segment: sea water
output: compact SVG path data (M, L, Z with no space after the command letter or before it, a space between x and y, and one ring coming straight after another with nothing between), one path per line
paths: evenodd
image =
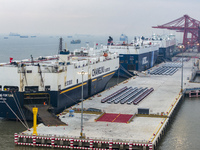
M38 36L34 38L21 38L17 36L9 36L8 39L4 39L4 37L0 35L0 63L3 62L9 62L9 58L12 57L14 61L15 60L30 59L32 54L33 58L41 56L47 56L54 55L58 54L59 44L59 39L61 36ZM67 38L67 36L62 36L63 39L63 49L65 48L69 50L69 51L73 51L75 49L82 48L80 47L85 47L88 45L91 47L98 45L98 48L100 48L102 44L106 45L107 41L107 37L105 36L96 36L90 35L84 36L85 35L81 36L73 36L73 38ZM71 39L80 39L82 43L78 44L70 44Z

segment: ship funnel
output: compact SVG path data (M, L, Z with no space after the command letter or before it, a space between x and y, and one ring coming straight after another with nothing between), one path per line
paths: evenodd
M67 45L65 42L65 49L63 49L62 44L63 40L61 37L59 40L59 53L58 51L59 57L59 62L68 62L69 60L69 51L67 49Z

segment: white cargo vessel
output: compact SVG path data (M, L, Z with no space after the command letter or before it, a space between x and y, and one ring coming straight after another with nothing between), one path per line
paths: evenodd
M73 52L62 50L62 45L60 51L59 49L59 54L54 56L40 57L36 59L30 59L18 61L10 61L10 63L1 63L0 66L0 117L11 119L15 119L16 117L13 113L19 114L19 108L22 108L23 112L24 112L26 117L32 118L32 113L27 110L24 106L29 105L49 105L51 109L55 114L60 112L64 109L80 102L82 82L83 82L83 92L83 97L86 98L104 90L106 85L110 79L115 73L119 66L119 61L117 53L108 53L105 57L103 50L99 50L95 48L82 48ZM86 72L88 74L83 75L83 81L82 80L82 75L77 73L82 71ZM62 44L62 38L60 42Z

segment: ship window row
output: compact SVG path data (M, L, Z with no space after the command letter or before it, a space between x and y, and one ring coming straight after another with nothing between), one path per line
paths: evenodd
M32 92L38 91L39 87L37 86L25 86L25 91L29 91Z
M39 87L37 86L25 86L25 91L34 92L39 91ZM46 87L45 85L45 91L50 91L51 90L51 86L47 85Z
M19 87L17 86L4 86L3 89L3 91L19 91ZM37 86L25 86L25 91L34 91L34 92L39 90L39 87ZM48 85L49 86L45 86L45 91L50 91L51 89L52 88ZM2 85L0 85L0 91L2 91Z
M79 52L75 52L75 55L78 56L88 56L88 53L84 53L83 51Z
M59 65L64 65L62 66L66 65L70 65L70 62L65 62L67 63L63 62L59 62Z
M19 91L19 90L18 86L4 86L3 90L4 88L4 91Z
M83 66L88 66L87 62L86 64L76 66L78 65L77 64L73 65L75 66L75 68L85 67ZM96 62L91 63L90 61L90 64L94 64ZM97 61L96 63L98 63Z

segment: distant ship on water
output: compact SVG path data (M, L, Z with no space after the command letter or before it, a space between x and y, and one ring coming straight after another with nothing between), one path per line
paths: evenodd
M20 38L28 38L28 36L20 36Z
M11 32L10 31L9 36L19 36L21 35L17 33L13 33Z
M128 37L124 34L121 34L120 39L120 41L126 41L127 42L128 41Z
M73 40L72 39L71 44L80 44L81 42L81 40L79 39L77 40Z

